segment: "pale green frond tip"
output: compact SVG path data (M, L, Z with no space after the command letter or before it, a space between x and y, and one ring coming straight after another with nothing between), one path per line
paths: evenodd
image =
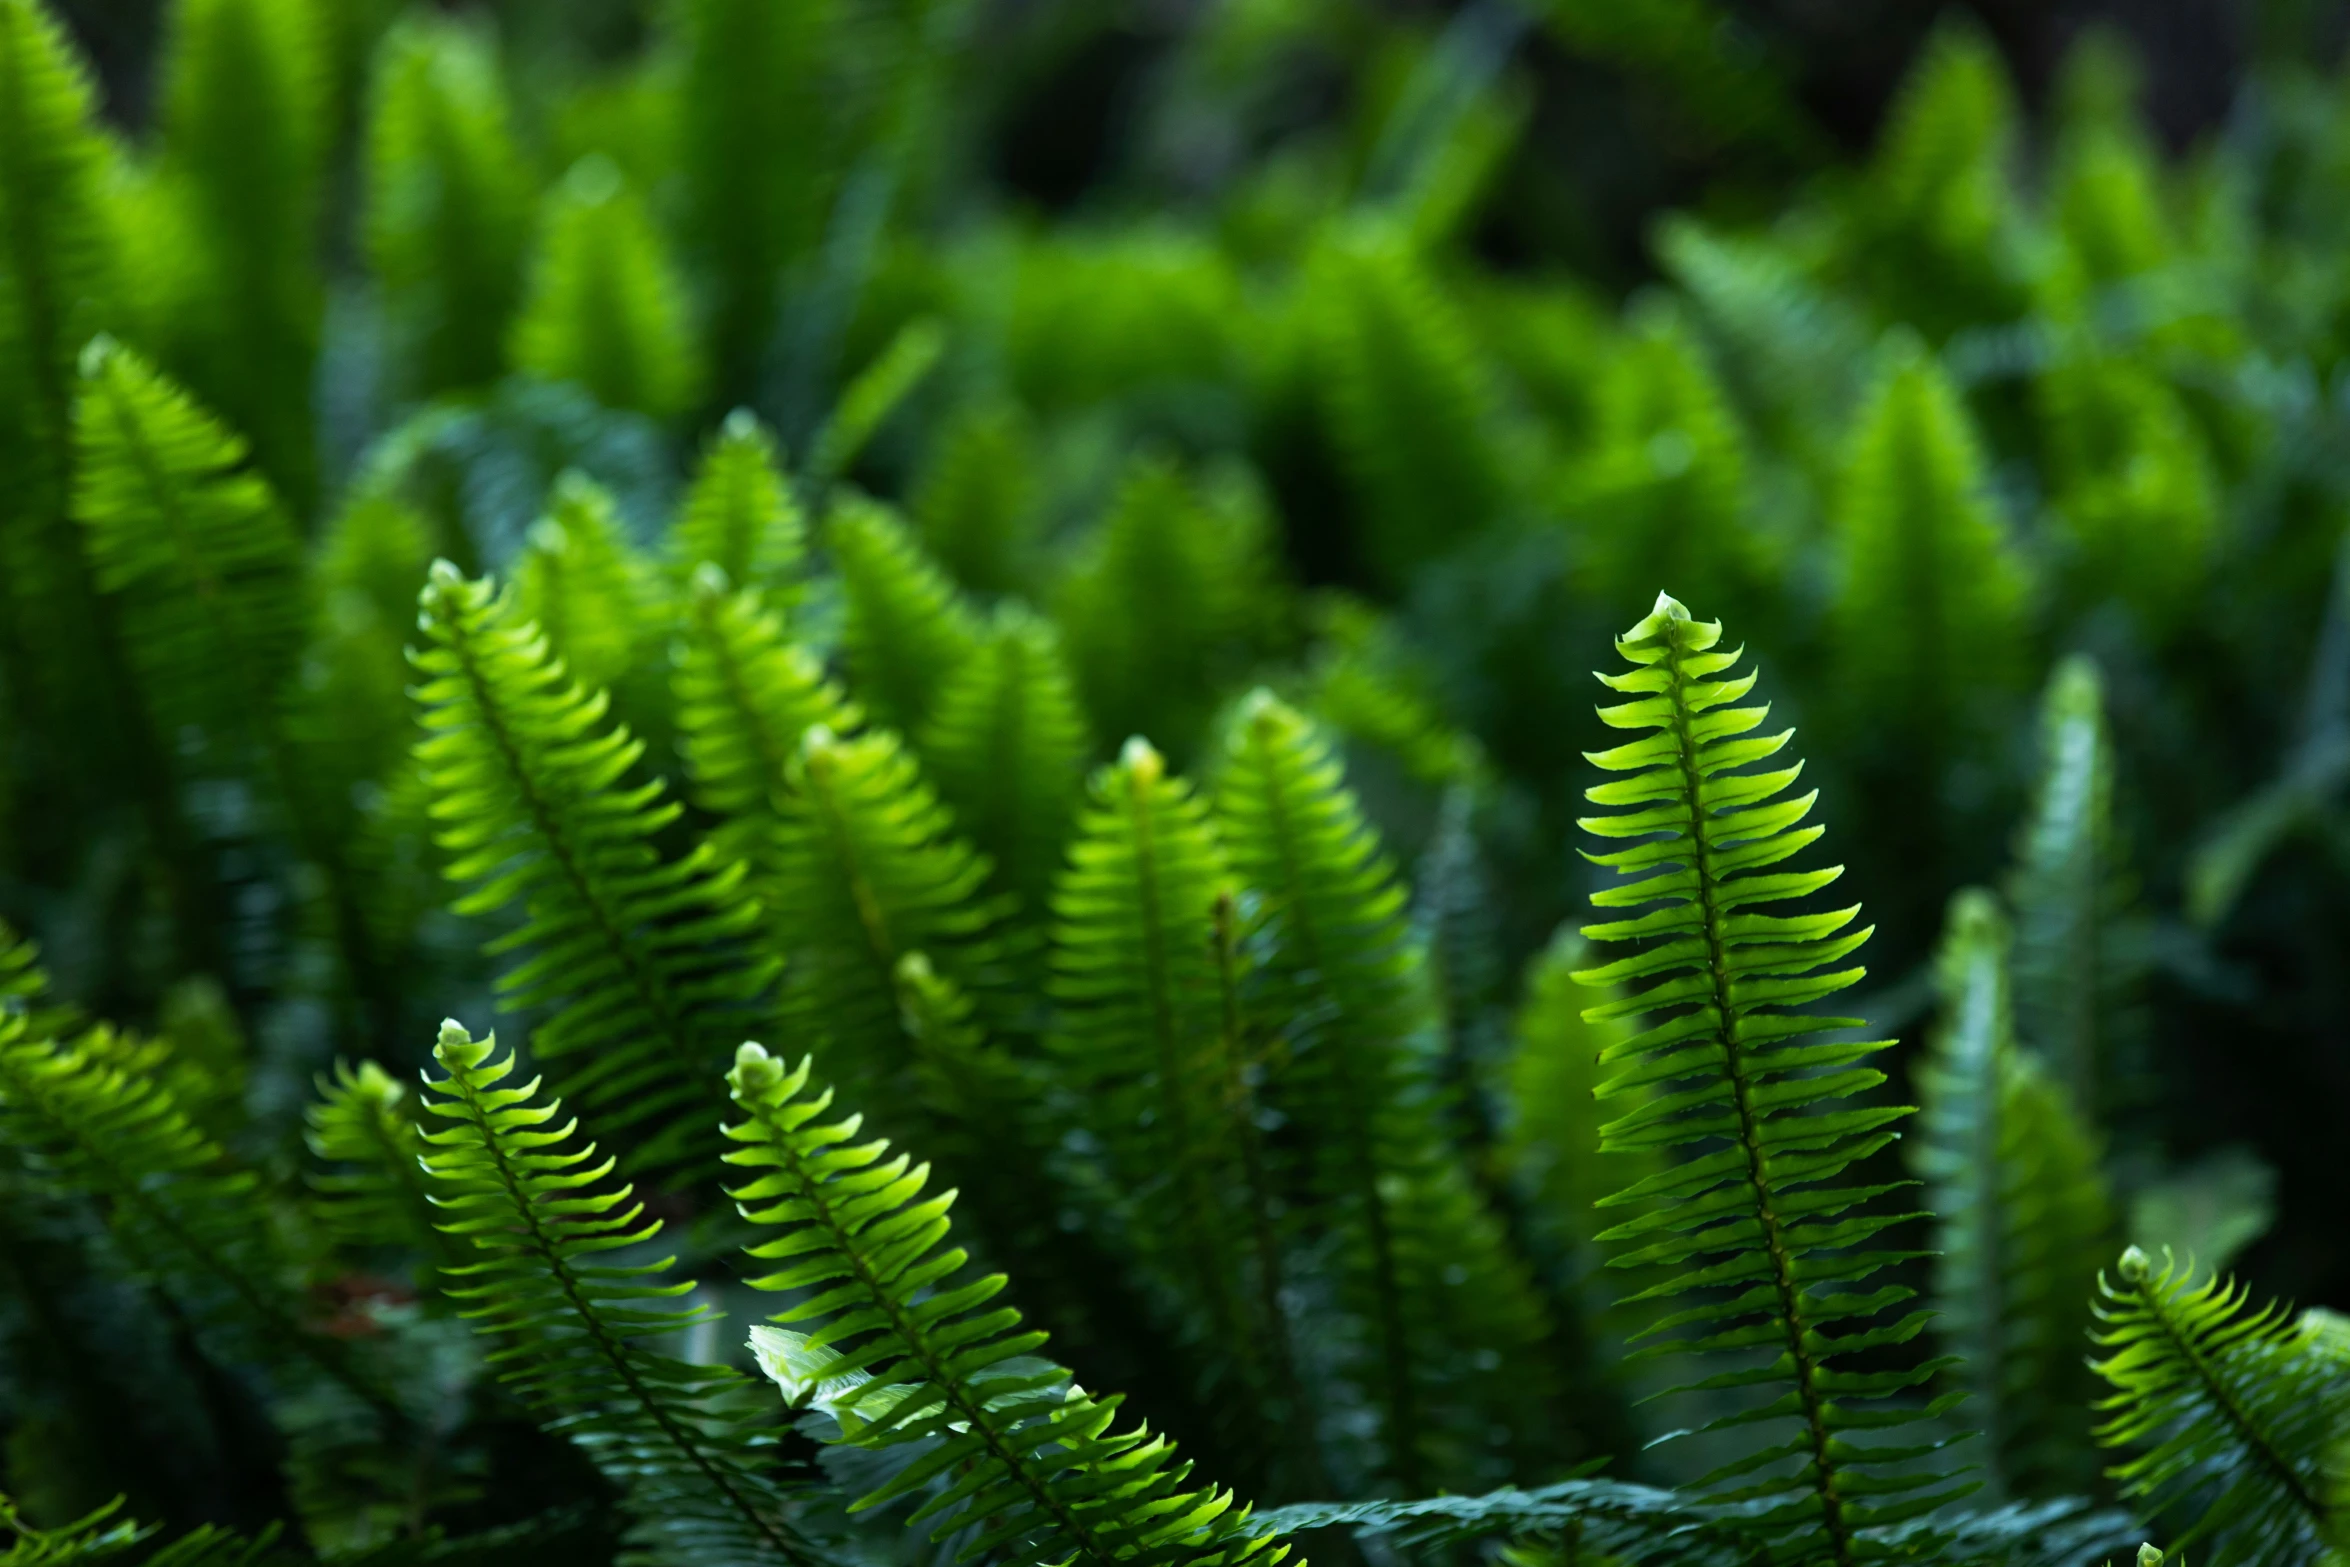
M2142 1285L2152 1273L2152 1264L2146 1253L2139 1247L2133 1244L2124 1250L2117 1265L2117 1270L2125 1281L2133 1285Z
M839 738L828 724L818 723L810 726L802 737L801 747L802 755L812 761L829 757L838 748Z
M896 966L896 977L901 985L916 986L927 985L934 980L935 970L926 953L921 951L911 951L901 956Z
M728 1077L729 1085L738 1096L755 1094L770 1090L782 1082L785 1075L784 1065L758 1042L746 1041L738 1046L733 1067Z
M706 603L724 598L732 589L724 569L714 562L705 561L695 568L692 578L692 586L698 600Z
M1243 722L1253 727L1271 722L1275 716L1286 711L1285 705L1268 687L1258 686L1250 691L1240 702L1237 712Z
M600 153L591 153L574 164L565 176L566 195L584 205L596 205L610 200L619 194L623 183L621 171L609 158Z
M1147 787L1155 784L1164 776L1165 766L1164 759L1145 737L1136 734L1127 740L1121 750L1120 765L1138 784Z
M428 572L429 589L441 591L453 590L464 581L461 570L445 556L433 560Z
M448 1018L441 1024L435 1049L436 1059L449 1053L462 1050L472 1045L474 1041L468 1030L454 1018Z
M754 438L759 432L759 422L754 412L746 407L739 406L729 411L722 424L722 436L731 439L740 440Z
M1698 622L1684 604L1661 590L1650 612L1616 641L1619 653L1635 662L1650 663L1655 659L1654 649L1667 637L1669 628L1677 623L1687 628L1679 634L1686 651L1702 651L1718 641L1721 630L1719 622Z
M118 349L118 344L110 334L100 333L92 338L82 349L78 359L79 374L85 379L94 378L101 374Z
M2160 1567L2165 1558L2165 1553L2150 1543L2141 1543L2137 1552L2137 1567Z

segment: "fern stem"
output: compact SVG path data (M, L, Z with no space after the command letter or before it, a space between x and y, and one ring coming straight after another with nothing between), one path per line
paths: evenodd
M1682 781L1691 807L1690 837L1713 1006L1722 1026L1723 1068L1730 1085L1749 1184L1763 1238L1812 1453L1813 1482L1837 1567L1854 1567L1853 1544L1830 1448L1816 1361L1808 1348L1798 1286L1775 1203L1760 1121L1741 1057L1733 991L1723 940L1725 918L1716 901L1717 882L1705 833L1704 779L1700 770L1680 663L1682 627L1690 622L1670 622L1673 726Z
M2245 1408L2220 1371L2171 1316L2169 1291L2141 1282L2137 1285L2151 1316L2175 1352L2192 1367L2222 1415L2243 1442L2322 1532L2333 1514Z
M482 1102L470 1071L451 1071L447 1081L460 1095L489 1155L506 1196L520 1218L529 1244L602 1357L676 1450L692 1464L740 1516L782 1557L806 1567L820 1567L819 1559L776 1526L741 1494L727 1475L712 1462L690 1430L673 1419L667 1407L642 1381L623 1344L615 1339L577 1279L559 1245L547 1233L531 1193L509 1161L490 1109Z

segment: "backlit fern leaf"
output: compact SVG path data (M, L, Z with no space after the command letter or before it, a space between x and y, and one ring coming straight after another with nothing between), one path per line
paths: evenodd
M622 718L655 748L666 749L668 713L658 656L670 633L669 581L633 545L611 493L575 469L557 475L544 515L531 526L513 572L520 614L538 626L574 679L586 688L609 688Z
M321 1077L319 1097L306 1109L307 1143L314 1156L333 1167L313 1174L314 1209L326 1229L343 1244L357 1248L403 1247L432 1262L451 1256L438 1228L421 1163L424 1141L409 1088L373 1062L341 1063L330 1077Z
M1588 856L1633 881L1593 894L1597 907L1647 911L1585 927L1590 940L1642 943L1635 952L1580 975L1590 985L1648 984L1588 1010L1592 1020L1639 1016L1648 1026L1604 1052L1603 1100L1639 1092L1640 1102L1602 1130L1604 1148L1678 1152L1678 1162L1607 1200L1654 1205L1599 1237L1616 1245L1612 1265L1673 1269L1670 1280L1640 1293L1678 1307L1659 1327L1690 1330L1670 1347L1724 1358L1725 1368L1691 1386L1749 1392L1749 1401L1703 1429L1759 1427L1754 1448L1703 1482L1719 1496L1754 1502L1791 1550L1847 1565L1867 1555L1859 1531L1920 1514L1956 1492L1943 1476L1894 1467L1937 1444L1899 1429L1917 1416L1902 1400L1935 1370L1853 1360L1907 1343L1925 1328L1927 1312L1893 1313L1914 1292L1882 1276L1908 1253L1886 1249L1879 1237L1898 1219L1873 1201L1888 1187L1841 1183L1850 1168L1888 1144L1905 1108L1849 1103L1885 1080L1864 1062L1888 1045L1818 1038L1851 1023L1798 1010L1857 981L1862 970L1837 967L1870 933L1850 928L1859 912L1771 913L1768 908L1825 889L1839 871L1775 871L1824 831L1801 825L1814 796L1778 799L1801 769L1748 770L1783 750L1789 735L1754 736L1768 709L1736 706L1756 677L1725 677L1741 655L1715 649L1721 632L1661 594L1654 610L1616 643L1634 670L1600 678L1631 700L1600 711L1610 727L1647 733L1590 759L1626 777L1588 790L1594 804L1628 809L1583 820L1586 831L1630 846Z
M751 1258L778 1266L753 1285L802 1295L753 1336L762 1364L795 1404L811 1405L838 1424L838 1441L875 1450L910 1449L903 1467L853 1505L859 1510L919 1497L911 1519L940 1541L955 1536L958 1561L998 1555L1123 1567L1135 1564L1275 1562L1284 1551L1220 1490L1182 1490L1191 1467L1143 1427L1116 1428L1119 1398L1097 1398L1072 1385L1067 1372L1032 1355L1046 1335L1022 1329L1018 1312L990 1304L1005 1286L1002 1276L968 1277L947 1216L953 1193L923 1197L928 1171L879 1141L857 1142L861 1118L825 1122L832 1095L810 1089L808 1063L791 1072L757 1045L744 1045L729 1080L743 1120L727 1130L739 1145L727 1159L756 1173L733 1193L748 1220L782 1232L749 1248Z
M662 1233L628 1185L611 1182L613 1167L532 1081L514 1086L515 1058L445 1022L433 1056L443 1075L428 1081L427 1109L446 1124L426 1135L426 1163L442 1228L465 1245L472 1260L452 1271L449 1293L492 1345L489 1361L539 1418L580 1447L619 1488L634 1519L631 1544L661 1563L815 1562L818 1558L790 1525L765 1411L749 1379L730 1368L681 1362L648 1343L703 1321L705 1313L672 1304L693 1285L661 1279L673 1259L619 1261L610 1254L652 1244Z
M806 545L804 519L780 466L780 456L773 435L746 409L730 412L716 436L708 442L672 533L675 559L689 573L704 562L716 566L736 587L760 590L777 609L790 609L800 591Z
M515 619L506 595L439 562L420 599L425 648L414 653L425 732L417 751L432 788L432 814L459 914L484 915L521 906L523 923L490 942L493 955L520 955L499 981L505 1004L541 1014L534 1036L536 1054L563 1066L578 1098L611 1111L606 1124L630 1129L645 1160L672 1157L706 1138L709 1076L773 971L745 949L759 911L744 890L745 867L723 863L708 847L664 860L653 839L680 812L659 783L625 784L644 747L623 727L606 725L607 698L574 684L536 627Z
M902 521L881 505L852 496L836 501L827 525L827 541L839 578L846 613L842 637L854 688L877 720L912 735L929 719L949 678L972 658L981 637L975 616L937 565L926 557Z
M512 329L510 351L515 367L545 380L576 382L607 408L636 410L659 418L678 414L691 404L699 389L701 369L689 328L684 287L649 213L612 162L597 154L576 164L546 199L536 254L529 270L524 303Z
M2083 1361L2098 1259L2109 1252L2115 1229L2113 1203L2098 1168L2100 1149L2064 1090L2037 1058L2018 1049L2011 1027L2008 972L2011 932L1990 894L1970 889L1953 900L1937 968L1944 1016L1931 1060L1918 1071L1923 1109L1911 1158L1935 1215L1937 1333L1958 1361L1953 1378L1971 1392L1965 1413L1988 1441L1988 1484L1995 1495L2043 1496L2089 1488L2089 1406L2095 1388Z
M2323 1348L2311 1326L2276 1303L2249 1311L2249 1289L2219 1276L2195 1285L2191 1264L2169 1259L2160 1267L2132 1246L2116 1267L2117 1281L2100 1278L2095 1368L2116 1390L2100 1401L2099 1443L2141 1451L2111 1471L2127 1496L2144 1500L2176 1519L2175 1548L2204 1543L2217 1559L2252 1567L2280 1567L2317 1560L2336 1511L2325 1472L2333 1445L2350 1425L2350 1377L2339 1357Z

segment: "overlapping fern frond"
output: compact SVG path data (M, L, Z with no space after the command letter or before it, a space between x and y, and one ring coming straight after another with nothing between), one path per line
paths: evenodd
M530 266L523 303L509 335L513 365L545 380L574 382L604 406L664 417L679 413L697 397L702 379L701 355L689 329L684 285L643 202L613 162L597 153L576 164L545 200L536 254Z
M752 1281L756 1287L800 1296L753 1335L761 1363L794 1403L829 1416L842 1443L899 1454L903 1464L853 1505L859 1511L917 1498L911 1517L939 1541L953 1538L958 1561L1008 1554L1024 1559L1116 1564L1276 1562L1285 1551L1220 1489L1184 1490L1189 1469L1167 1441L1138 1426L1118 1427L1119 1398L1089 1395L1061 1368L1033 1355L1046 1338L994 1301L1005 1285L1001 1275L971 1277L951 1236L951 1193L924 1196L929 1171L880 1141L859 1141L860 1119L824 1120L832 1095L812 1087L808 1063L790 1071L757 1045L743 1045L728 1081L743 1119L727 1132L740 1145L726 1157L754 1174L733 1192L747 1219L782 1232L749 1248L749 1257L775 1268Z
M415 1102L407 1087L374 1062L340 1062L330 1077L321 1077L319 1096L306 1110L308 1148L320 1160L333 1167L311 1176L318 1219L338 1241L356 1248L401 1247L429 1260L447 1256L419 1159L425 1150Z
M1706 1491L1756 1505L1758 1521L1796 1551L1847 1566L1866 1555L1859 1533L1923 1513L1964 1488L1942 1473L1903 1466L1938 1446L1909 1400L1936 1367L1883 1362L1923 1331L1928 1313L1899 1310L1914 1292L1886 1276L1906 1255L1883 1238L1899 1217L1877 1200L1889 1186L1854 1182L1850 1171L1890 1142L1906 1108L1852 1102L1885 1080L1867 1061L1885 1042L1844 1042L1829 1033L1855 1024L1802 1009L1855 983L1862 970L1838 966L1869 936L1857 910L1773 912L1832 884L1839 870L1776 870L1821 837L1821 827L1802 825L1815 796L1784 797L1802 766L1753 769L1783 751L1790 734L1757 735L1768 709L1738 705L1757 677L1729 675L1742 654L1718 649L1720 630L1662 594L1654 610L1616 643L1633 670L1600 678L1631 700L1600 710L1610 727L1645 733L1590 759L1624 778L1588 790L1593 804L1627 809L1583 820L1592 835L1630 844L1588 857L1631 881L1593 894L1598 908L1646 911L1585 927L1590 940L1639 943L1633 953L1583 973L1591 985L1642 985L1589 1010L1594 1019L1640 1017L1647 1026L1604 1052L1603 1100L1638 1092L1639 1102L1603 1129L1603 1147L1671 1151L1676 1162L1607 1200L1653 1204L1599 1238L1616 1246L1613 1265L1670 1269L1670 1279L1640 1293L1675 1303L1662 1326L1686 1330L1672 1347L1724 1366L1691 1386L1749 1395L1702 1429L1756 1428L1749 1453L1706 1476Z
M704 448L700 464L677 517L672 538L674 558L689 574L704 563L716 566L738 588L758 588L777 609L789 609L799 591L806 547L804 518L780 465L780 454L773 435L746 409L735 409Z
M680 812L658 782L626 783L644 748L625 728L606 724L607 698L574 683L537 628L514 617L508 595L438 562L420 600L426 647L414 653L425 732L417 751L432 788L431 811L460 914L483 915L520 906L523 922L490 943L493 955L520 954L499 982L506 1004L541 1014L533 1042L538 1055L564 1066L576 1097L609 1112L606 1125L629 1130L644 1159L669 1158L707 1137L710 1077L774 971L746 946L759 912L745 890L746 869L706 846L665 859L654 838Z
M2218 1275L2197 1283L2192 1262L2167 1256L2160 1266L2134 1245L2123 1253L2112 1278L2100 1277L2094 1369L2115 1389L2096 1406L2105 1416L2095 1435L2103 1445L2136 1451L2111 1471L2126 1496L2146 1502L2175 1521L2174 1549L2198 1544L2226 1562L2268 1567L2319 1559L2338 1507L2327 1473L2334 1447L2350 1424L2350 1372L2310 1325L2276 1302L2251 1310L2249 1288Z
M1937 968L1944 1016L1931 1059L1919 1072L1923 1112L1911 1157L1935 1216L1937 1333L1959 1362L1953 1376L1971 1395L1964 1413L1987 1440L1986 1480L1994 1494L2036 1497L2090 1488L2089 1406L2095 1390L2083 1360L2098 1262L2114 1244L2115 1208L2098 1167L2101 1149L2058 1079L2014 1037L2009 994L2010 930L1990 893L1970 889L1953 900Z
M611 1182L614 1166L532 1081L515 1085L516 1059L452 1021L444 1024L433 1055L442 1075L428 1080L427 1110L446 1124L426 1134L425 1162L442 1228L463 1241L472 1260L452 1270L448 1293L493 1345L489 1361L540 1418L584 1450L620 1490L634 1521L630 1542L656 1561L684 1566L749 1562L815 1563L821 1559L793 1526L769 1417L749 1378L724 1366L689 1364L661 1351L656 1342L702 1321L703 1312L673 1304L693 1286L663 1280L669 1261L615 1257L654 1243L662 1231L627 1185Z
M857 693L878 720L915 735L930 718L949 678L973 656L981 638L976 618L938 566L925 555L903 522L885 507L853 496L835 502L827 523L826 540L837 571L846 612L842 640Z
M1027 581L1039 526L1038 435L1033 422L1017 404L1007 400L972 400L957 410L937 436L912 491L910 509L928 549L966 590L981 593L1015 592Z

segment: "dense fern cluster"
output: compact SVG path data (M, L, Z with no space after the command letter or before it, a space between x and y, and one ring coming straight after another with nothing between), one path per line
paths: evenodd
M2350 1291L2332 1231L2350 671L2339 89L2286 66L2197 158L2164 159L2119 47L2091 34L2029 124L1995 52L1963 22L1936 31L1867 157L1845 165L1711 7L1208 8L1172 27L1126 147L1077 217L1016 200L1022 72L1083 42L1086 8L679 0L614 31L607 7L172 0L142 124L113 109L52 0L0 0L0 1552L7 1562L744 1564L1466 1562L2090 1564L2128 1550L2279 1567L2349 1551L2350 1328L2265 1298ZM1561 50L1660 85L1714 141L1804 169L1767 227L1668 217L1636 295L1479 259L1528 181L1540 84Z

